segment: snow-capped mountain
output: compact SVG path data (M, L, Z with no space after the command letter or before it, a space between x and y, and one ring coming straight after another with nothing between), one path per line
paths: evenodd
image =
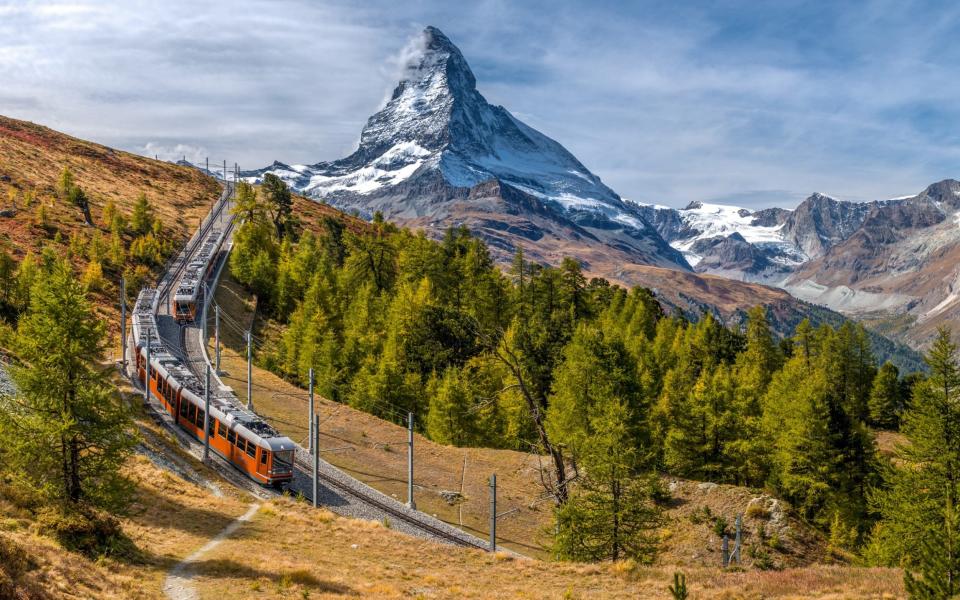
M645 217L672 246L681 251L696 271L723 274L740 278L764 281L794 269L808 259L796 243L785 236L785 225L791 212L783 209L768 209L755 213L740 207L699 202L692 202L682 210L662 206L642 205Z
M592 247L591 259L664 266L686 270L690 268L680 252L671 247L644 219L640 208L624 201L557 142L521 122L503 107L490 105L477 89L475 78L460 50L437 28L427 27L415 44L415 58L407 64L403 76L386 105L369 119L362 132L358 149L348 157L331 162L291 166L278 162L265 169L241 174L252 181L271 171L289 183L295 190L369 217L377 210L390 219L417 226L465 223L502 252L510 252L522 242L533 258L548 262L571 243Z
M940 324L956 322L960 316L960 181L946 180L931 185L917 195L861 203L842 201L816 192L791 211L777 208L752 211L738 207L695 202L683 209L649 205L642 206L644 216L674 248L682 251L695 271L780 287L796 297L855 317L868 316L879 322L889 318L892 335L922 348Z

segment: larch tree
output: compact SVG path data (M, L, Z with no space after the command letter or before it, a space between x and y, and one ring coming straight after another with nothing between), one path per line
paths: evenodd
M902 404L902 388L899 378L899 371L896 366L886 361L879 370L873 382L868 404L870 419L871 424L882 429L894 429L898 426Z
M18 323L14 349L22 362L11 373L17 388L16 396L0 399L0 433L14 463L14 470L25 484L44 496L77 504L85 501L100 504L110 504L121 499L117 492L124 487L117 471L136 442L128 409L106 378L98 362L104 352L105 334L103 322L97 319L81 285L74 277L68 264L58 260L31 288L29 307Z
M281 240L291 232L292 205L292 194L286 183L277 176L271 173L267 173L262 182L262 190L270 209L272 221L276 231L277 238Z
M154 215L154 211L147 197L144 193L140 193L135 202L130 225L134 232L139 235L145 235L149 233L153 225Z
M651 560L655 551L651 530L657 521L658 512L651 500L652 455L645 416L649 405L636 378L636 371L625 348L618 341L608 342L598 328L581 324L564 353L564 359L558 368L547 416L547 429L553 441L566 447L579 472L577 483L567 502L557 509L554 553L566 559L615 560L628 557L643 561Z
M868 555L877 563L905 566L905 584L912 598L954 598L960 591L960 530L958 526L957 503L960 492L960 368L958 364L957 347L951 340L949 329L941 328L925 359L930 369L929 378L916 386L910 408L904 413L901 430L909 442L898 446L895 460L886 471L886 485L874 495L874 503L882 518L874 529Z

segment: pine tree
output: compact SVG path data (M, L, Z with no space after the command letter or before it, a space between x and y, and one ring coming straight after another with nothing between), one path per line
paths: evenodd
M15 347L23 365L12 368L12 374L18 390L16 399L0 399L0 433L14 463L14 471L23 482L42 494L75 504L82 501L113 502L121 498L116 492L123 486L117 470L136 442L127 408L110 385L98 362L104 350L105 330L66 262L56 262L46 277L38 278L31 289L29 308L18 324Z
M13 308L14 298L14 289L16 278L16 274L17 264L13 257L4 249L0 249L0 303L6 308Z
M947 506L943 519L945 528L943 532L933 532L921 542L915 562L920 575L919 579L910 569L905 570L904 583L910 600L948 600L956 597L960 586L960 558L960 524L955 507Z
M267 219L267 208L263 203L259 201L256 190L252 185L244 181L238 183L236 191L236 198L233 213L241 218L241 222L265 222Z
M118 213L116 205L113 199L109 198L102 211L101 218L102 226L108 228L112 227L113 222Z
M596 396L590 411L588 428L594 433L581 445L582 474L577 488L568 501L557 509L553 552L557 557L572 560L617 560L629 558L645 563L653 562L656 552L655 529L660 523L660 514L650 495L656 480L651 477L640 477L645 449L636 445L637 434L634 424L637 420L625 402L614 396L600 393Z
M262 190L269 205L272 219L276 232L277 239L281 240L287 235L291 233L290 228L292 213L292 195L286 183L274 174L267 172L262 182Z
M150 232L153 225L154 213L152 206L144 193L140 193L138 196L134 206L134 210L131 219L131 226L134 232L139 235L145 235Z
M82 286L86 291L91 292L101 291L105 284L102 267L100 263L95 261L90 261L84 272L81 281Z
M439 380L434 380L427 386L430 400L426 424L426 431L431 440L442 444L465 445L472 439L472 426L471 411L473 407L472 396L469 386L462 376L459 368L452 367L447 369Z
M895 429L898 425L900 412L902 408L901 393L901 385L899 379L899 372L896 366L886 361L879 370L872 387L868 403L870 416L870 421L874 426L885 429Z
M64 201L69 201L70 195L75 186L75 179L72 170L68 167L64 167L61 172L56 188L57 196Z
M903 415L901 431L910 442L897 447L896 460L885 473L886 485L873 496L875 508L881 513L881 521L874 530L869 555L885 564L901 564L907 569L906 584L911 595L918 598L948 598L960 593L960 532L956 510L960 481L960 366L957 359L957 346L952 342L948 328L941 328L925 359L930 369L930 377L916 386L910 408ZM917 579L911 571L920 571L923 578Z

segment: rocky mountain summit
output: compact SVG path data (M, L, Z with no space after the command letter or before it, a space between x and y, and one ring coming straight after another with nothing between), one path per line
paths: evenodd
M414 45L414 55L386 105L369 119L362 132L358 149L348 157L331 162L290 166L277 162L263 170L242 173L253 181L272 171L298 191L368 217L379 210L386 218L425 228L464 223L502 253L511 253L522 244L534 260L550 262L572 244L594 249L592 260L613 263L625 262L689 270L688 262L645 221L639 207L623 200L558 143L515 118L506 108L489 104L476 88L476 79L460 50L437 28L427 27Z

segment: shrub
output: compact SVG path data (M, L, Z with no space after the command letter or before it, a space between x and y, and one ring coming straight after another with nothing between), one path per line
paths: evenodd
M24 574L36 566L24 550L6 536L0 535L0 598L18 598L25 588L21 579Z
M745 514L747 518L768 520L770 517L770 513L760 502L755 502L748 506Z
M109 515L99 513L87 507L76 508L65 507L61 509L50 508L41 513L38 520L41 532L54 538L66 549L78 552L92 558L103 556L130 558L136 558L136 548L122 531L118 520Z
M719 538L726 534L729 525L726 519L722 516L717 516L714 520L713 527L713 531Z

